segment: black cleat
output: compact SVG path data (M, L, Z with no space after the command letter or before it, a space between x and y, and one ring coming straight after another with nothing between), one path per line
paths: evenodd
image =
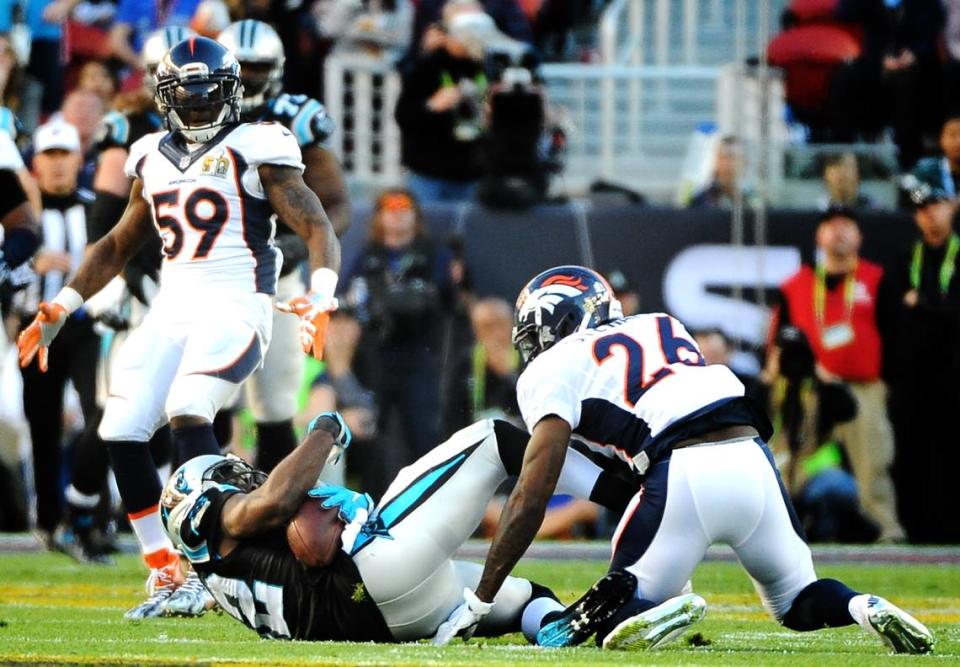
M608 573L598 581L579 599L563 611L560 616L541 627L537 635L537 645L556 648L579 645L591 637L601 625L610 620L621 608L627 602L634 597L637 586L636 576L618 569Z

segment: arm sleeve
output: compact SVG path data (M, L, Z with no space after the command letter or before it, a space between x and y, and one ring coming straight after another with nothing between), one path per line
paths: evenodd
M569 382L568 376L570 371L568 367L558 371L551 367L549 361L542 356L532 362L520 377L517 388L518 403L528 431L532 432L537 423L547 416L554 415L563 419L574 429L578 426L581 414L580 400ZM548 369L552 371L548 377L545 373Z
M124 165L124 173L130 178L139 178L142 164L146 157L148 150L151 146L151 141L154 146L156 142L154 136L148 135L131 144L128 157Z
M250 167L255 168L263 164L267 164L297 168L302 173L304 169L300 148L294 134L278 123L270 122L249 126L256 132L249 132L247 136L251 138L251 145L249 149L244 151L244 155L249 161Z

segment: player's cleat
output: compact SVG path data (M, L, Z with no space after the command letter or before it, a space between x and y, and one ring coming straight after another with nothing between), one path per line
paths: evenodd
M151 570L146 586L148 597L145 601L125 613L124 617L128 619L138 619L159 617L164 614L163 603L180 587L179 564L178 560L173 560L164 567Z
M867 602L867 611L866 618L869 629L876 633L891 650L896 653L922 654L932 652L935 642L933 634L921 623L913 617L886 600L876 596L870 596Z
M703 598L695 594L685 594L668 600L653 608L625 620L619 624L603 639L602 648L610 650L649 650L654 649L676 638L692 625L704 617L706 610L706 604Z
M635 595L637 584L636 577L628 572L620 571L611 571L598 581L579 599L563 611L559 617L543 625L537 635L537 645L556 648L578 645L582 643L595 633L598 627L612 618L622 606Z
M164 616L201 616L209 609L213 607L215 603L212 597L205 587L197 574L191 570L187 576L185 582L162 601L161 608Z

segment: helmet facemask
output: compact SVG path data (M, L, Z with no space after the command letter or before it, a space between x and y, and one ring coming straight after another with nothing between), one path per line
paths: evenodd
M221 75L216 74L176 79L160 80L157 89L157 106L166 116L171 128L180 132L189 141L196 143L204 143L210 141L224 125L239 120L239 100L242 90L239 80L231 75Z

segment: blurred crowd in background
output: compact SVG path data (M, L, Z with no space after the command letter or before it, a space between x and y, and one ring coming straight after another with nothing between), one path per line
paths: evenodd
M18 168L44 210L44 245L32 264L38 278L25 290L4 300L7 348L41 301L56 293L79 263L86 241L82 210L90 201L98 155L98 129L106 112L149 108L142 52L145 37L164 26L191 26L198 34L215 36L235 19L256 18L275 26L286 49L284 91L323 100L323 59L338 49L391 54L403 82L395 112L406 175L404 184L351 204L370 212L366 238L356 261L340 270L341 308L331 320L324 363L311 361L300 383L300 427L321 409L342 411L356 438L347 458L347 480L376 496L398 470L468 423L488 416L520 423L514 389L521 367L511 341L512 302L474 294L461 239L431 237L423 210L435 202L478 200L489 206L530 207L549 198L551 176L563 168L564 130L554 117L536 75L541 61L592 61L596 45L589 42L604 2L585 0L303 0L0 0L0 132L15 140L24 165ZM783 283L775 301L765 347L753 350L754 369L732 362L735 342L716 329L694 332L708 363L735 363L749 394L767 406L777 429L772 449L810 537L814 541L960 543L960 514L944 512L959 451L951 418L960 405L960 279L956 275L960 239L953 231L960 184L960 102L957 98L960 16L958 3L842 0L836 3L792 3L769 57L786 72L789 109L814 142L870 142L891 135L898 148L898 206L916 225L916 239L893 265L881 266L862 256L859 217L876 205L859 184L863 161L857 151L832 148L819 156L822 192L809 204L816 260ZM97 411L89 402L96 379L109 324L76 318L53 347L50 374L16 369L15 354L0 369L0 530L19 531L38 525L53 549L64 521L65 467ZM743 183L745 152L736 136L716 140L710 181L688 198L691 209L755 204L756 194ZM605 537L613 526L593 504L556 497L540 534L549 537ZM635 280L643 266L601 266L630 316L645 307ZM252 458L252 419L240 406L223 445ZM106 501L101 516L103 533L112 536L119 516ZM820 43L829 54L813 66L803 51ZM492 535L499 512L493 505L482 530Z

